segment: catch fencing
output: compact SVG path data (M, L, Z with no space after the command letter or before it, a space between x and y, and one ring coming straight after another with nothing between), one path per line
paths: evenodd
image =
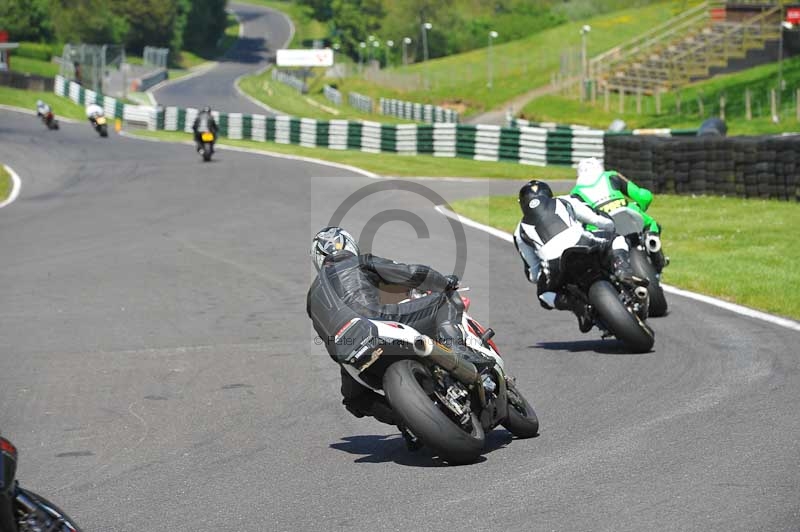
M373 101L370 97L354 92L349 92L348 95L348 101L349 105L363 112L368 113L373 113Z
M324 97L329 101L338 106L341 106L343 100L342 93L329 85L324 85L323 90Z
M459 115L456 111L438 106L431 105L393 99L380 98L379 103L379 108L380 114L390 116L411 120L432 123L459 123Z
M306 84L303 79L297 77L286 72L277 69L273 69L271 75L273 80L287 85L304 94L308 92Z

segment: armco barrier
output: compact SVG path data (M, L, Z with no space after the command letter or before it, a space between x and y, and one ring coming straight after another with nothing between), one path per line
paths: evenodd
M380 114L411 120L432 123L459 123L459 114L452 110L445 108L428 104L423 104L393 99L380 98L379 103L379 110Z
M791 136L735 137L715 137L673 138L634 136L605 136L606 165L630 176L640 184L654 191L683 194L710 194L790 200L800 200L800 165L796 161L800 148L800 135Z

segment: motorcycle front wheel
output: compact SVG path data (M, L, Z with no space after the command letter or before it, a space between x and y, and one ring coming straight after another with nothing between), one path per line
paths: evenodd
M624 343L627 348L634 352L639 353L650 351L654 344L654 333L651 328L632 312L627 309L620 299L617 291L608 281L600 280L592 284L589 290L589 301L613 334Z
M56 532L81 532L68 515L55 505L40 495L19 487L14 504L20 532L30 530L46 530ZM36 511L32 511L35 506Z
M508 417L501 423L505 428L515 436L522 439L534 437L538 434L539 426L538 418L533 408L524 396L518 391L513 383L507 382L508 404Z
M383 388L394 411L400 416L404 423L423 443L434 451L441 458L452 465L472 463L478 458L484 449L485 433L476 415L472 413L467 427L463 427L458 424L445 413L446 406L440 404L434 392L436 384L427 367L414 360L401 360L388 367L383 378Z
M660 284L660 280L655 269L648 259L644 252L638 249L632 249L630 252L630 260L631 266L636 275L648 279L649 283L647 288L649 299L649 310L648 315L651 317L660 317L666 315L668 306L663 289Z

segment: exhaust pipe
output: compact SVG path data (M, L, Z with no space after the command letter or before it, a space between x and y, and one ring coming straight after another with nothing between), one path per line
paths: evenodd
M462 359L452 350L434 341L429 337L424 335L415 339L413 346L416 355L422 358L427 358L434 363L442 367L462 383L469 385L477 383L479 378L479 374L475 366L471 363Z
M637 286L634 290L634 294L638 299L643 301L647 300L648 296L648 293L647 288L641 286Z
M660 237L656 234L650 233L645 238L645 245L647 249L650 253L658 253L661 249L661 242Z

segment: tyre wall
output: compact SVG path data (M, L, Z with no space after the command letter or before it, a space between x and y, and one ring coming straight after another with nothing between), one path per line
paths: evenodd
M656 193L729 195L747 198L767 198L800 201L800 181L798 177L800 153L800 136L722 137L717 136L673 138L646 136L622 136L608 135L604 138L605 166L616 170Z

